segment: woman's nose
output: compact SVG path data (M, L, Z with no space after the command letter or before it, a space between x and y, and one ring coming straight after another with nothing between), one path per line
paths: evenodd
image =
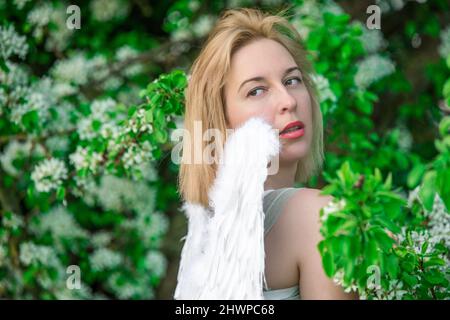
M278 103L278 109L280 112L284 112L294 110L297 106L297 102L295 98L287 89L287 88L284 87L279 90Z

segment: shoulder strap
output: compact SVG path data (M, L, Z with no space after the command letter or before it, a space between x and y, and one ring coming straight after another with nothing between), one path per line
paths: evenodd
M265 236L275 224L282 211L284 205L290 197L292 195L300 188L282 188L268 191L265 195L263 201L264 221L264 230Z

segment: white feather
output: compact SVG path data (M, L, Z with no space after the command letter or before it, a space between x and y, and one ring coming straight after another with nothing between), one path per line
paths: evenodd
M260 118L252 118L231 135L226 142L215 180L208 195L211 212L199 204L184 203L182 208L185 212L188 219L188 230L182 250L174 299L247 299L258 300L263 299L263 286L267 287L264 272L264 214L262 205L264 186L268 171L267 167L270 160L279 153L280 147L278 137L267 122Z

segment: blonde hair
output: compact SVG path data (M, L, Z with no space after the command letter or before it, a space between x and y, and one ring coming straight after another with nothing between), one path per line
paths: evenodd
M186 92L184 127L189 133L190 137L194 137L194 121L201 121L203 133L206 129L218 128L225 138L227 126L225 111L225 103L223 90L226 77L230 69L232 55L240 48L254 40L265 38L277 41L287 49L302 72L303 80L311 98L313 129L312 145L309 154L298 162L295 181L303 183L320 170L323 160L323 141L322 114L317 99L317 93L310 77L312 68L306 58L306 52L302 46L302 40L300 35L284 16L285 10L275 15L264 13L256 9L243 8L228 10L223 13L210 33L206 42L191 68L189 82ZM208 192L215 178L217 164L193 164L190 158L187 164L184 158L180 166L179 179L179 190L184 200L193 203L209 207ZM185 149L194 150L194 142L183 138L183 159L186 155ZM201 141L203 151L208 141Z

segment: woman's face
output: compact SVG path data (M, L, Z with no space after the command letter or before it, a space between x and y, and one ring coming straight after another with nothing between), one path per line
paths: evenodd
M297 120L304 123L304 135L294 138L285 138L280 135L280 141L283 146L280 156L280 164L296 162L309 152L313 134L312 127L312 108L309 94L302 80L302 75L293 58L284 46L273 40L267 39L258 39L236 51L232 57L231 64L231 69L227 77L224 92L226 103L226 114L228 127L233 129L238 127L250 118L256 116L261 117L281 132L287 124ZM246 81L255 77L259 79Z

